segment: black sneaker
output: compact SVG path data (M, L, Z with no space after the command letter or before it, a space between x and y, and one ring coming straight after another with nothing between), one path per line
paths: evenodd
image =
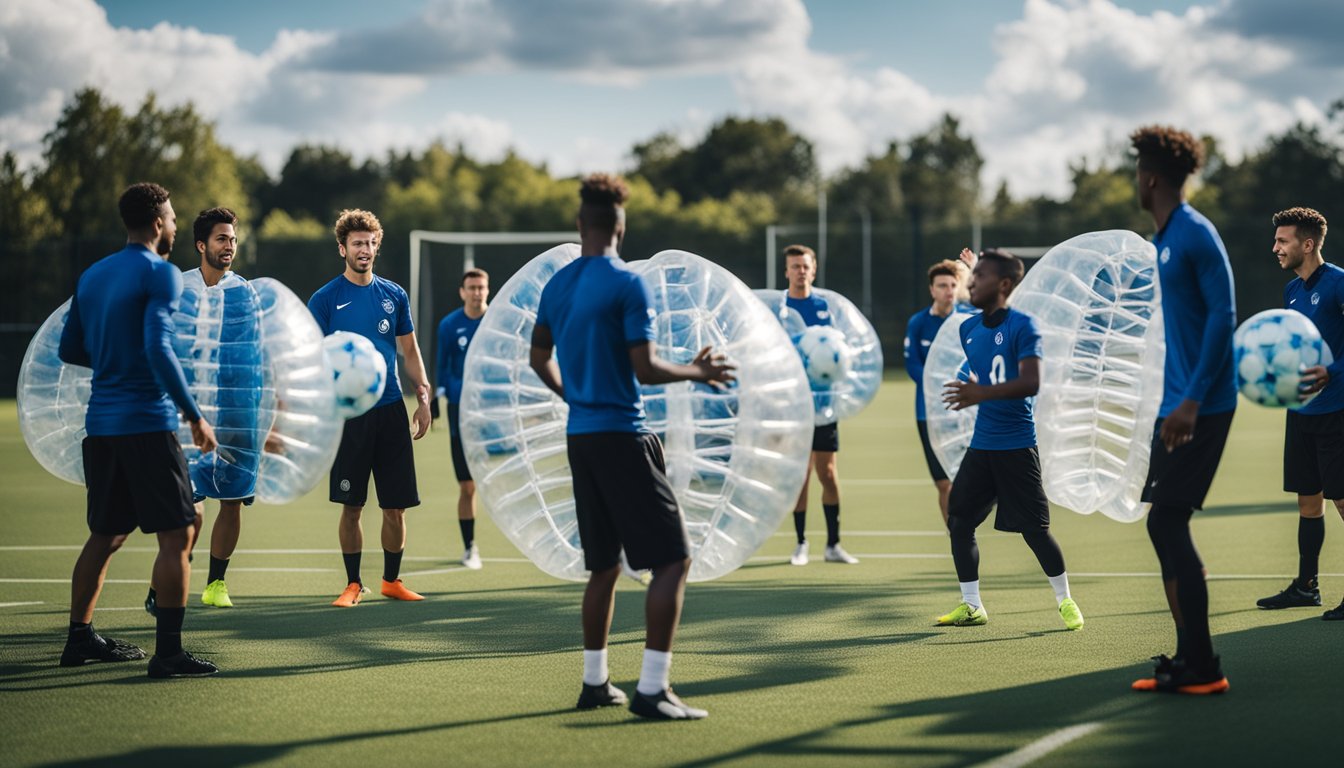
M702 719L708 716L708 711L691 707L682 701L669 688L654 695L647 695L637 691L630 703L630 711L639 716L651 719L666 720L693 719Z
M161 679L183 677L203 677L213 675L219 671L217 666L211 662L194 657L185 650L174 656L165 658L155 655L149 660L148 673L149 678Z
M1220 657L1214 656L1211 661L1201 667L1192 666L1181 660L1172 660L1170 676L1157 678L1156 691L1160 692L1193 695L1221 694L1227 691L1230 686L1220 667Z
M1318 607L1322 604L1319 590L1314 585L1309 589L1302 589L1295 578L1282 592L1273 596L1264 598L1257 601L1257 606L1263 609L1279 609L1295 607Z
M1150 658L1155 665L1153 676L1137 679L1132 683L1131 688L1136 691L1145 692L1157 691L1159 683L1170 680L1175 667L1184 663L1179 658L1175 659L1164 654L1160 654Z
M1330 621L1344 621L1344 602L1341 602L1339 607L1325 611L1322 616L1323 620Z
M157 617L156 592L152 587L148 592L144 602L144 607L146 612L153 617Z
M78 641L68 638L59 663L61 667L71 667L82 666L86 661L117 662L145 659L146 655L142 649L134 645L110 638L106 638L96 633L92 633L86 640Z
M583 684L581 694L576 705L576 709L585 710L608 706L624 705L627 701L627 697L622 690L612 685L609 680L599 685L593 685Z

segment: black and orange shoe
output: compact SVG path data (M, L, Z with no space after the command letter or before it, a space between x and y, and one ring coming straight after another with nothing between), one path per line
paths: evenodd
M1338 607L1325 611L1322 616L1323 620L1330 621L1344 621L1344 600Z
M1214 656L1209 663L1198 669L1183 662L1173 662L1170 676L1164 680L1159 678L1156 691L1189 695L1200 695L1221 694L1230 689L1229 683L1221 669L1219 656Z
M1152 692L1158 690L1159 680L1170 679L1172 672L1173 665L1179 662L1164 654L1160 654L1151 658L1155 665L1154 676L1135 680L1131 686L1132 690L1143 692Z
M397 600L408 601L417 601L424 600L423 596L413 591L406 587L401 579L390 582L384 579L381 583L381 594L386 597Z

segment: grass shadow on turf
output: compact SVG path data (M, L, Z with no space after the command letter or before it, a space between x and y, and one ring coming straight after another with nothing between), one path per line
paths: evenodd
M1338 692L1344 685L1344 668L1334 655L1339 633L1327 623L1316 617L1222 635L1214 639L1233 689L1225 696L1183 696L1130 692L1129 683L1152 672L1146 663L1007 688L937 697L878 707L871 714L773 740L761 742L710 757L676 764L681 768L723 765L749 758L775 758L812 763L848 756L943 755L948 765L972 765L995 758L1060 729L1084 723L1101 723L1102 728L1086 738L1093 741L1087 754L1113 754L1119 763L1139 762L1145 765L1273 765L1288 760L1295 766L1336 765L1329 739L1294 740L1291 745L1268 735L1300 732L1304 713L1338 712ZM929 723L916 736L955 743L942 751L889 741L880 747L884 732L903 734L908 743L910 728L892 727L896 720L923 720ZM1312 669L1315 677L1311 686L1285 687L1285 681L1299 680L1302 668ZM1247 708L1243 699L1263 701L1263 706ZM864 743L864 748L848 748L847 741ZM1062 754L1055 764L1072 764Z

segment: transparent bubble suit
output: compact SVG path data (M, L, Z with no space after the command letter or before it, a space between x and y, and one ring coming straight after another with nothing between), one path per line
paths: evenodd
M844 380L827 387L813 387L814 421L815 426L827 425L856 415L871 402L881 384L883 367L883 354L875 329L858 308L841 294L825 289L813 288L813 293L827 302L832 326L843 333L845 341L852 355L850 370ZM804 321L796 311L788 307L785 301L787 292L782 290L756 289L753 294L764 303L795 344L806 329Z
M948 410L942 399L943 385L952 380L968 380L967 360L959 336L960 325L975 315L957 312L953 312L943 323L930 346L925 362L923 381L926 417L929 441L940 464L950 479L955 479L958 469L972 438L978 405L956 411Z
M1010 306L1033 316L1043 337L1042 383L1035 404L1035 418L1045 491L1052 502L1084 514L1099 511L1113 519L1129 523L1143 517L1147 508L1139 500L1147 474L1153 426L1162 397L1165 346L1154 247L1139 235L1121 229L1079 235L1051 249L1030 270L1010 298ZM931 441L948 446L944 466L959 465L966 444L951 437L974 427L949 416L936 396L943 384L933 379L927 363L925 383ZM950 322L944 325L932 347L960 346L959 337L947 333ZM930 359L945 350L931 348Z
M311 490L329 469L337 449L343 423L336 418L331 373L321 349L322 334L303 303L280 282L265 278L250 282L232 280L207 290L203 283L187 285L174 322L174 347L199 406L216 431L222 449L203 456L191 443L189 428L180 423L178 431L198 491L232 499L254 494L263 503L279 504L291 501ZM92 371L62 363L56 354L69 305L68 301L45 322L29 346L20 374L19 406L21 426L29 449L45 469L76 485L84 482L81 448ZM260 450L269 436L278 453Z
M739 567L777 528L796 500L809 456L812 424L808 389L801 364L783 332L743 284L725 270L693 254L667 250L646 261L629 264L647 280L653 294L659 356L677 362L689 362L702 346L711 346L737 363L738 385L725 391L687 382L643 389L649 427L664 441L669 479L685 516L693 554L691 581L717 578ZM552 275L579 255L578 246L564 245L543 253L514 275L496 295L467 352L460 418L464 449L484 505L494 522L519 549L549 575L572 580L586 579L566 452L567 407L531 371L528 351L541 290Z

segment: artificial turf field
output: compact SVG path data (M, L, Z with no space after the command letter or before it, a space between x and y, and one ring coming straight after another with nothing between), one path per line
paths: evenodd
M643 723L622 709L575 712L580 677L579 584L554 581L524 559L485 518L476 526L485 569L463 570L447 435L441 424L416 447L424 505L410 513L404 579L427 600L398 604L373 594L352 611L328 606L345 584L336 542L336 511L321 488L291 506L249 508L228 577L234 610L200 606L208 539L198 547L184 645L221 666L221 674L204 680L149 681L144 662L57 668L67 620L70 570L85 536L83 491L43 472L23 445L12 400L0 407L0 488L5 489L0 557L0 764L8 766L109 764L244 765L844 766L1085 765L1340 765L1339 736L1330 730L1344 716L1344 622L1323 622L1317 609L1260 612L1253 601L1281 589L1296 570L1296 506L1279 488L1283 414L1242 403L1206 510L1194 519L1195 537L1209 569L1213 638L1233 687L1222 697L1171 697L1129 692L1130 680L1149 672L1148 656L1173 650L1173 635L1145 527L1055 509L1055 527L1087 626L1077 634L1064 631L1049 587L1021 538L981 528L982 593L992 620L982 628L935 628L930 620L960 601L952 565L911 416L912 384L893 380L861 416L843 424L841 458L843 543L863 561L855 567L820 562L824 532L815 482L809 524L814 563L793 568L791 521L746 566L726 578L689 586L671 677L681 696L712 713L705 722ZM100 631L153 649L153 621L141 608L155 546L139 534L113 559L94 622ZM633 694L642 648L642 587L621 580L610 652L613 681ZM1321 562L1323 595L1330 608L1344 596L1344 529L1332 511ZM365 516L364 580L375 584L381 568L376 511Z

